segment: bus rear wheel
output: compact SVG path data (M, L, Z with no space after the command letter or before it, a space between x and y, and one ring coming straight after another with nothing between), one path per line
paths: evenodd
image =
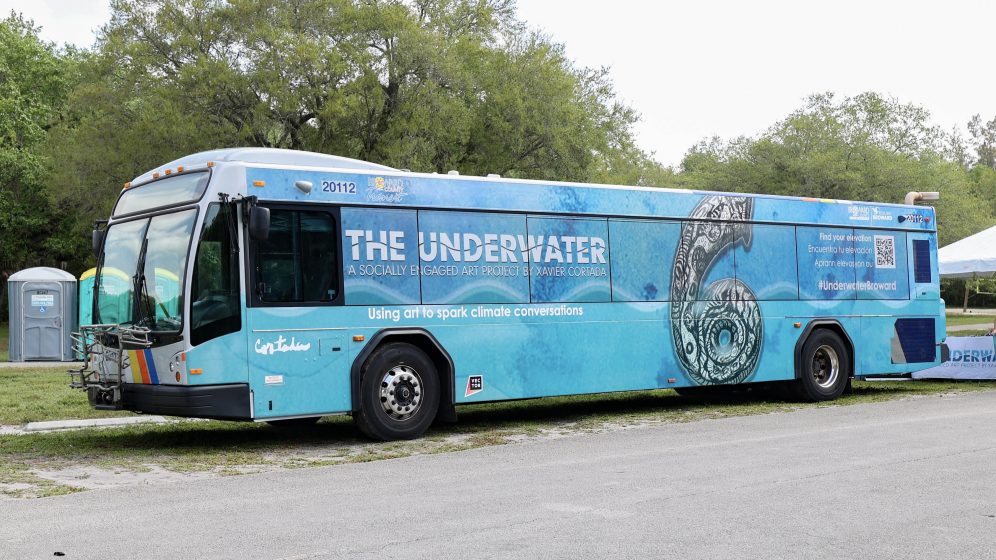
M354 417L357 426L368 437L385 441L418 438L425 432L434 420L438 409L440 396L438 373L433 363L423 351L407 343L389 343L378 349L364 365L360 383L360 406Z
M800 375L794 384L794 391L797 398L810 402L834 400L842 395L847 387L851 372L851 362L848 347L837 333L826 329L821 329L813 332L805 342L800 358Z

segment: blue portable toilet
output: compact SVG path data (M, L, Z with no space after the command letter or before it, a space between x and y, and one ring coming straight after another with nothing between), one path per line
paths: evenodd
M36 361L70 361L74 359L71 334L76 328L77 279L67 272L55 268L37 267L19 271L8 278L10 336L9 341L9 359L13 362Z

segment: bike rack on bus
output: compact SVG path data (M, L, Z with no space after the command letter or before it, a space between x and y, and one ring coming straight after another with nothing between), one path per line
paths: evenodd
M152 345L150 329L143 327L135 327L116 324L81 325L80 331L71 334L74 351L83 356L84 362L80 368L68 370L70 378L70 388L87 390L90 402L96 409L119 409L121 401L121 389L124 382L124 371L130 370L131 363L127 350L148 348Z

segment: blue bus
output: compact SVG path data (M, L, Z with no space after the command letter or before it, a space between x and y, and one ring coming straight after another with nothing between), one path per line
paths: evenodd
M125 185L106 225L93 231L98 260L92 324L82 329L89 359L74 379L96 407L180 416L300 424L333 414L351 414L364 434L383 440L419 437L434 420L454 421L456 405L550 396L670 388L686 393L710 387L763 382L788 383L798 398L817 402L841 396L854 376L905 373L942 362L945 319L939 291L935 213L931 207L712 192L415 173L331 155L244 147L198 153L156 168ZM174 289L160 289L166 276L178 279Z

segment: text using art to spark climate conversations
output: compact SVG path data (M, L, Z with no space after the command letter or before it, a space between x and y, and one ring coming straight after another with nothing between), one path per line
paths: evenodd
M367 308L367 317L372 320L389 320L394 321L424 319L443 321L450 321L460 319L480 320L485 319L507 319L512 318L519 319L580 317L584 316L584 307L580 305L565 305L524 306L493 305L459 306L436 308L423 306L403 308L371 307Z

